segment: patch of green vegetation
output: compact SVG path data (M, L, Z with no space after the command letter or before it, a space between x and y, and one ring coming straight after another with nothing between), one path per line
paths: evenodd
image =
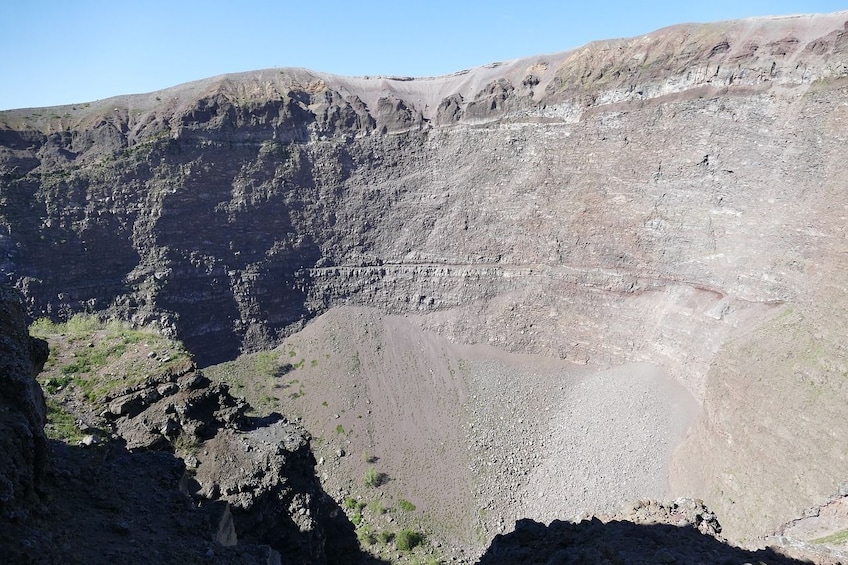
M356 530L357 539L361 545L371 545L376 544L377 538L374 534L369 526L362 522Z
M291 349L293 350L289 350L288 355L288 356L293 358L294 356L295 358L296 354L295 350Z
M813 540L813 543L820 544L825 544L840 545L848 543L848 530L843 530L827 536L826 536Z
M313 359L313 360L310 361L310 366L314 368L315 367L318 365L318 360Z
M375 499L368 503L367 507L370 512L376 515L381 515L386 513L386 509L384 508L381 500Z
M395 541L398 550L405 551L410 551L421 544L425 537L419 532L407 529L403 529L396 534Z
M274 377L280 365L277 355L274 351L262 351L254 354L254 364L256 372L261 376L268 377Z
M398 507L402 510L407 512L411 512L416 510L416 506L412 503L404 499L400 499L398 503Z
M66 443L76 443L82 439L83 435L77 426L74 416L64 408L62 404L56 400L50 397L46 398L47 414L47 424L45 427L45 433L48 438L62 441Z
M73 360L68 364L62 367L61 372L65 375L70 375L82 373L87 373L102 367L124 353L127 346L123 343L103 344L101 341L92 347L84 348L77 351Z
M362 514L358 512L355 512L350 516L350 520L355 526L359 526L362 522Z
M335 429L336 433L340 435L344 435L345 433L345 431L342 425L340 424L338 424Z
M152 372L165 372L178 365L189 361L189 356L180 343L166 338L152 330L133 328L129 324L116 320L105 322L92 315L76 314L65 322L57 323L45 318L37 319L30 327L31 335L47 340L51 349L51 360L39 380L49 394L55 394L60 390L73 385L91 401L98 400L121 388L136 385L148 378ZM136 359L129 360L123 359L130 347L143 342L152 355L149 362L140 362Z
M391 542L394 538L394 533L388 530L383 530L377 534L377 540L382 544L387 544Z
M200 445L195 437L192 435L181 432L174 440L172 443L175 453L176 453L182 456L195 455Z
M41 384L48 393L52 395L67 387L73 380L71 376L63 374L55 377L49 377L43 380Z
M346 509L351 510L358 512L367 505L363 502L361 502L356 499L352 497L348 496L344 500L343 504Z
M284 358L292 352L278 349L240 355L237 359L203 368L204 374L212 380L218 382L223 382L238 390L239 394L244 396L250 405L252 414L260 414L278 408L279 400L282 396L276 390L287 389L301 382L297 379L284 381L280 380L296 368ZM285 397L295 399L306 395L302 385L296 390L287 392Z
M90 315L80 314L76 314L65 322L57 323L52 322L49 318L40 318L34 321L30 326L29 331L31 335L44 339L48 339L52 335L59 334L65 336L67 340L73 342L88 338L95 330L102 329L103 325L98 318Z
M365 486L371 488L375 488L382 483L382 478L380 473L378 473L374 467L370 467L366 471L364 477L364 482Z

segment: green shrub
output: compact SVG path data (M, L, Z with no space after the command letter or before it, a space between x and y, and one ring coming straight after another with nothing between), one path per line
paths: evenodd
M368 504L368 508L372 513L376 515L380 515L385 514L386 510L383 506L381 500L377 499L372 501Z
M357 539L361 545L373 545L376 541L376 536L372 532L369 526L363 523L356 530Z
M189 433L181 431L177 437L171 442L171 444L176 454L183 456L195 455L199 449L200 445L196 437Z
M394 539L394 534L390 531L384 530L379 532L377 536L378 541L383 544L387 544Z
M42 384L49 394L54 394L68 386L72 381L72 377L68 375L63 375L59 377L50 377Z
M353 510L358 512L365 507L365 503L359 501L354 498L349 496L345 498L344 503L344 507L349 510Z
M402 529L395 537L395 542L398 549L402 551L409 551L419 545L423 542L423 535L420 533L412 530Z
M272 351L262 351L255 354L254 359L254 366L257 374L262 377L275 377L280 366L276 352Z
M409 512L416 510L416 506L410 502L404 499L400 499L398 503L399 508L402 510Z
M366 487L375 488L381 484L381 474L377 472L374 467L370 467L365 473L364 479L364 483Z

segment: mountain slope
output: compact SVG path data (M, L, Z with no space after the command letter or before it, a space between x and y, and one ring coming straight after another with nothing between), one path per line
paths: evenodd
M832 492L848 471L839 439L847 433L844 354L846 245L844 175L848 82L848 12L671 27L643 37L590 44L575 51L502 63L436 78L340 77L299 69L275 69L209 79L158 92L58 108L0 112L0 270L27 296L30 312L62 317L79 310L100 311L178 335L203 364L230 359L240 352L274 345L321 313L340 304L368 306L389 314L407 314L414 323L458 342L489 344L516 352L550 355L599 366L639 362L663 367L702 403L701 413L677 459L673 489L703 498L725 518L727 532L742 539L761 535Z

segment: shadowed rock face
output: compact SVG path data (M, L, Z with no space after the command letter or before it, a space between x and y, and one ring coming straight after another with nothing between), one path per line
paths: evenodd
M421 325L454 339L594 363L647 362L664 366L704 404L702 414L682 451L676 489L699 494L727 518L726 528L742 537L755 534L754 517L769 509L769 530L826 494L848 473L837 439L846 425L843 342L846 266L843 179L848 82L845 12L670 28L643 37L593 44L562 54L511 61L429 79L386 77L346 78L298 69L260 71L205 80L154 93L57 108L0 112L0 270L24 293L31 313L61 317L78 310L102 311L177 334L205 365L272 344L337 303L374 306L385 312L416 314ZM818 471L805 473L810 455L792 439L800 435L817 444ZM807 413L817 408L803 423L780 416L779 406ZM775 484L792 484L792 496L763 494ZM738 500L749 500L753 511L732 512ZM743 466L739 453L759 463Z
M636 524L625 521L615 521L604 523L597 519L575 523L556 521L547 526L531 520L520 520L511 534L498 535L480 560L479 565L508 564L526 562L567 564L589 564L624 563L635 565L662 563L677 564L751 563L775 565L800 565L807 562L786 557L771 549L751 551L729 546L689 526L679 526L668 524Z
M26 517L33 505L37 504L48 462L47 441L43 431L46 408L41 389L35 378L47 359L47 343L28 336L23 299L19 293L5 286L0 286L0 509L3 521Z

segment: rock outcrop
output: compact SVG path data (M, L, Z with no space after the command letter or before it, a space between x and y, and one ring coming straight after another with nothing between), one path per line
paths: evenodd
M778 528L774 535L766 539L768 543L782 546L788 555L800 558L807 558L818 564L825 565L835 565L848 562L848 483L844 483L839 486L838 492L819 505L806 509L803 514Z
M47 360L47 343L28 335L22 296L5 287L0 296L0 356L2 360L0 468L3 490L0 506L0 551L4 563L88 562L211 563L362 563L353 528L344 514L320 486L308 435L300 425L275 414L262 418L245 414L250 407L241 399L232 396L225 385L211 383L190 361L155 372L139 383L96 396L79 385L84 381L58 388L51 398L54 419L68 414L82 438L76 445L45 438L46 407L42 390L34 376ZM94 348L84 340L77 348Z
M102 398L107 409L101 411L91 428L112 430L130 451L173 450L185 462L187 474L181 479L181 488L201 506L222 503L216 535L232 546L237 542L269 545L293 562L323 563L332 562L345 555L354 556L359 552L351 530L335 504L323 491L315 473L315 460L310 448L309 437L301 426L275 413L263 418L247 416L248 404L230 394L226 385L212 383L191 365L185 371L169 372L153 376L140 385Z
M531 520L519 520L511 533L497 536L480 561L480 565L510 564L523 562L577 564L627 563L633 565L664 563L685 565L725 563L753 563L767 565L799 565L806 562L787 557L773 549L757 550L746 550L726 544L717 533L721 530L715 517L699 500L679 499L669 504L652 501L643 501L627 512L611 517L594 517L576 522L555 520L547 526Z
M18 292L0 284L0 521L24 519L32 508L40 503L39 493L42 489L49 458L47 442L44 432L46 409L44 398L35 377L46 361L48 352L47 345L44 341L32 338L28 334L23 297Z
M716 516L699 500L681 498L669 503L652 500L639 500L610 515L593 516L577 521L553 521L549 526L530 520L519 520L512 532L496 536L491 545L479 561L480 565L488 565L527 562L575 564L611 563L644 564L666 563L683 564L747 563L769 565L788 565L810 563L826 565L844 563L846 554L841 551L792 538L791 532L813 527L842 527L840 520L825 519L816 521L818 510L781 528L780 535L768 539L769 547L762 549L747 549L728 544L721 534L721 526ZM842 496L836 496L820 511L833 514L833 505L842 504Z
M178 335L203 365L274 344L332 306L348 304L413 315L418 324L453 339L602 365L638 361L664 366L704 407L680 454L672 483L676 493L701 495L722 516L728 537L749 539L764 534L831 492L848 473L841 438L847 434L844 326L848 325L844 273L848 270L844 213L845 121L848 117L847 12L678 26L633 39L594 43L570 52L505 62L435 78L340 77L299 69L269 70L209 79L153 93L49 109L0 112L0 272L25 295L30 313L61 318L78 311L99 311Z

